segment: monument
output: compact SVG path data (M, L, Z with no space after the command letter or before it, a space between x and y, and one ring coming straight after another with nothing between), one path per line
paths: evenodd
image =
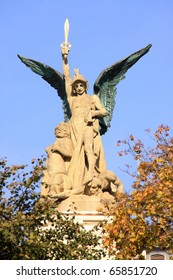
M23 57L19 55L20 60L34 72L39 75L53 87L55 88L62 102L64 113L64 119L55 129L55 142L46 148L47 158L46 168L44 174L41 191L42 197L47 196L56 203L59 211L66 212L69 208L72 212L73 207L78 214L93 215L99 215L98 209L109 209L115 205L115 198L118 192L123 192L123 185L121 181L112 170L107 170L101 136L107 132L111 121L115 104L116 90L117 84L123 79L126 72L131 67L143 56L150 50L151 44L130 55L102 71L95 81L92 95L87 94L88 86L88 82L84 76L80 74L79 69L74 69L75 75L71 77L68 61L69 52L71 47L68 41L69 25L68 19L66 19L64 27L65 39L61 46L63 74L47 65L34 60Z

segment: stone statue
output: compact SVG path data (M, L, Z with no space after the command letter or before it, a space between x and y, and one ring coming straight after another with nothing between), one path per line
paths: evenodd
M69 126L67 123L61 122L55 129L55 133L56 139L54 143L46 148L46 152L48 158L42 184L42 192L41 190L42 195L48 195L51 197L56 197L59 193L64 191L71 190L72 187L67 172L69 164L72 154L72 143L70 137L70 133Z
M109 129L115 104L116 86L121 80L125 78L125 74L129 68L133 66L138 60L148 52L152 45L150 45L132 54L102 71L94 83L93 94L91 95L87 93L88 87L88 81L80 74L78 69L74 69L75 75L71 78L68 57L71 45L68 42L68 38L69 24L67 19L64 27L65 33L65 40L61 47L63 70L63 74L45 64L18 55L21 61L33 71L38 74L52 86L57 90L58 96L62 99L64 114L64 123L62 123L56 128L55 133L56 138L55 142L46 149L48 158L43 180L42 195L47 195L51 198L57 201L65 200L70 197L77 196L89 197L93 200L93 197L99 197L100 201L112 201L116 196L116 192L123 192L123 184L111 170L107 170L103 147L101 137ZM110 198L102 198L106 196Z
M106 170L106 165L103 150L101 139L99 131L99 118L102 117L107 116L108 113L101 103L101 102L97 95L87 95L88 81L81 75L77 69L75 69L75 74L73 78L70 77L70 72L67 57L69 51L68 47L64 46L62 48L63 66L66 92L71 114L71 119L70 117L69 124L71 133L71 137L73 145L73 153L69 169L69 174L74 188L76 188L80 185L84 185L92 180L95 175L105 170Z

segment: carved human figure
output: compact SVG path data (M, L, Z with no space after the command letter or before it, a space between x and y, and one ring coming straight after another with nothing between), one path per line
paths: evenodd
M103 196L101 200L108 201L115 200L114 198L116 191L122 192L123 186L121 182L116 176L106 169L106 163L101 139L101 135L107 132L111 122L115 105L115 99L117 92L117 84L124 79L126 72L143 56L150 50L151 44L102 70L96 79L93 88L93 95L87 95L88 85L87 80L76 70L73 79L70 75L70 69L68 63L69 44L68 40L69 24L67 19L64 27L65 33L64 42L61 46L63 65L63 74L49 66L43 63L17 55L21 61L35 73L39 75L53 87L57 92L62 101L64 113L64 120L68 125L62 125L69 128L69 133L64 135L60 129L61 124L56 132L56 139L55 143L46 149L48 157L46 168L44 175L41 194L48 195L55 198L64 199L70 196L80 194L86 196L86 189L91 197L98 192ZM48 184L48 188L44 187Z
M107 111L102 105L97 95L91 95L93 96L87 94L88 84L87 80L80 74L76 68L75 75L72 80L70 75L70 71L68 63L68 56L69 48L62 46L63 69L65 81L66 92L71 113L71 118L69 122L71 137L74 151L73 152L72 159L69 168L69 177L71 178L72 182L74 188L85 184L93 179L94 175L97 170L101 170L101 171L106 169L106 164L104 156L102 144L99 131L98 121L98 117L103 117L107 115Z
M94 177L92 181L87 184L85 188L85 194L91 196L100 196L101 192L102 192L101 187L101 180L99 178L95 177Z
M63 122L62 121L55 129L55 133L56 139L54 143L46 148L46 152L48 157L45 171L42 184L42 190L41 194L44 195L48 195L51 197L56 197L57 195L65 190L70 190L72 186L71 185L70 179L68 177L67 171L69 163L71 158L72 152L72 145L70 137L69 128L68 124Z
M88 184L86 188L86 195L99 197L99 199L100 203L97 205L99 210L104 210L102 211L109 210L115 206L116 200L115 202L115 197L114 193L110 191L111 190L107 188L104 190L102 190L103 184L102 178L94 177L92 181L88 183ZM108 181L107 184L108 186Z
M116 196L116 193L122 193L124 189L124 187L122 181L115 175L113 171L109 170L106 170L99 174L98 177L101 181L102 192L107 192L112 195L115 196Z

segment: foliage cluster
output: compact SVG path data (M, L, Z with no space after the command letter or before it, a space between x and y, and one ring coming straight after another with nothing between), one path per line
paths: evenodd
M6 159L1 159L0 162L0 260L33 260L37 259L39 260L56 259L60 260L77 259L100 259L102 256L102 250L98 249L99 237L95 235L92 231L86 231L82 226L75 222L73 217L61 215L56 209L56 205L49 200L40 198L39 193L40 184L44 168L44 159L40 158L32 161L32 170L27 172L27 166L21 165L8 166Z
M134 160L138 160L138 167L137 172L134 173L130 171L129 166L126 171L135 179L132 186L132 193L125 193L117 198L117 203L116 208L112 211L113 219L110 224L105 225L103 232L104 234L104 244L109 251L110 255L114 255L118 259L129 259L142 258L142 251L144 250L148 251L156 247L166 250L173 253L173 138L171 134L169 126L160 125L154 135L149 129L147 132L154 142L154 148L145 148L144 144L139 140L136 141L132 134L127 141L118 141L117 145L124 148L119 155L121 156L129 154L133 156Z
M118 141L117 145L124 148L119 153L120 156L130 154L138 164L137 172L132 172L128 166L126 172L133 177L132 192L130 193L117 194L115 207L110 212L111 221L106 220L102 227L102 235L99 230L86 231L82 226L75 222L74 218L69 215L62 215L57 211L55 203L48 199L44 199L40 198L39 191L44 168L44 158L37 159L32 161L32 171L27 171L29 167L22 165L18 165L8 166L6 159L0 159L0 260L14 260L18 259L25 260L44 260L48 259L69 260L82 260L83 259L92 260L102 259L105 255L106 250L111 259L143 259L142 250L148 251L156 247L166 250L173 254L173 138L169 127L161 125L154 134L150 130L146 131L154 142L154 148L146 148L142 142L131 135L128 140L122 141ZM102 250L101 242L103 243L105 250Z

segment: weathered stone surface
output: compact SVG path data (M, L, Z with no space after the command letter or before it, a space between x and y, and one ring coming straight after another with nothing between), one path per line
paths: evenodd
M38 74L52 86L57 90L58 94L62 101L64 113L64 122L59 124L55 130L55 134L56 138L54 143L46 148L47 158L46 168L44 174L41 191L41 196L47 196L58 204L58 209L65 212L71 203L80 211L95 211L99 208L104 209L108 209L114 205L116 193L123 191L123 185L119 178L110 170L107 170L105 158L101 139L101 135L109 129L115 104L116 90L116 85L123 79L126 72L143 56L150 50L151 44L114 64L102 71L94 83L94 94L90 96L87 92L88 88L88 81L80 74L78 69L75 69L75 75L71 78L68 60L69 51L71 46L68 42L69 23L66 19L64 30L65 30L65 40L61 47L63 67L63 74L47 65L18 55L21 61L33 71Z

